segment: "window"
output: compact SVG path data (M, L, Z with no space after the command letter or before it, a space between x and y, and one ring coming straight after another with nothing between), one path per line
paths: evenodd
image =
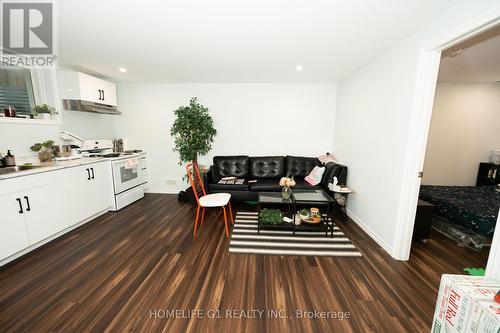
M17 115L28 115L32 114L35 106L33 87L30 70L22 68L8 68L2 67L0 70L0 106L3 110L3 106L15 106Z

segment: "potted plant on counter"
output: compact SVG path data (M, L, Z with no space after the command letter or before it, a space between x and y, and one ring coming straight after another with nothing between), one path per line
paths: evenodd
M53 118L53 116L57 115L58 113L55 107L46 104L35 105L35 114L37 118L38 119L49 120Z
M52 140L48 140L42 143L36 143L32 146L30 148L33 152L37 152L38 154L39 159L41 163L45 162L49 162L52 160L53 154L54 141Z

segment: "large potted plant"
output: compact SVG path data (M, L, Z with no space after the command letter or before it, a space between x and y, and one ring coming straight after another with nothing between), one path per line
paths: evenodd
M174 139L175 146L173 150L179 153L179 165L189 162L198 162L198 157L207 153L211 150L214 139L217 133L213 120L209 113L207 108L199 103L196 97L192 97L188 106L182 106L174 111L176 118L170 130L171 135ZM189 201L193 201L194 197L189 187L186 191ZM204 169L200 167L200 170Z

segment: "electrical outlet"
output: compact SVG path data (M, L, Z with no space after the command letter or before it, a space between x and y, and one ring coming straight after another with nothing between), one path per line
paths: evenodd
M166 185L170 187L175 187L177 186L177 182L174 180L166 180Z

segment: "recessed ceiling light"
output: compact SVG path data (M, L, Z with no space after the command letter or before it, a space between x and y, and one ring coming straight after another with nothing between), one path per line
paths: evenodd
M295 68L297 72L301 72L303 70L303 66L301 65L297 65Z
M127 69L123 67L119 67L118 70L123 73L126 73L127 71Z

